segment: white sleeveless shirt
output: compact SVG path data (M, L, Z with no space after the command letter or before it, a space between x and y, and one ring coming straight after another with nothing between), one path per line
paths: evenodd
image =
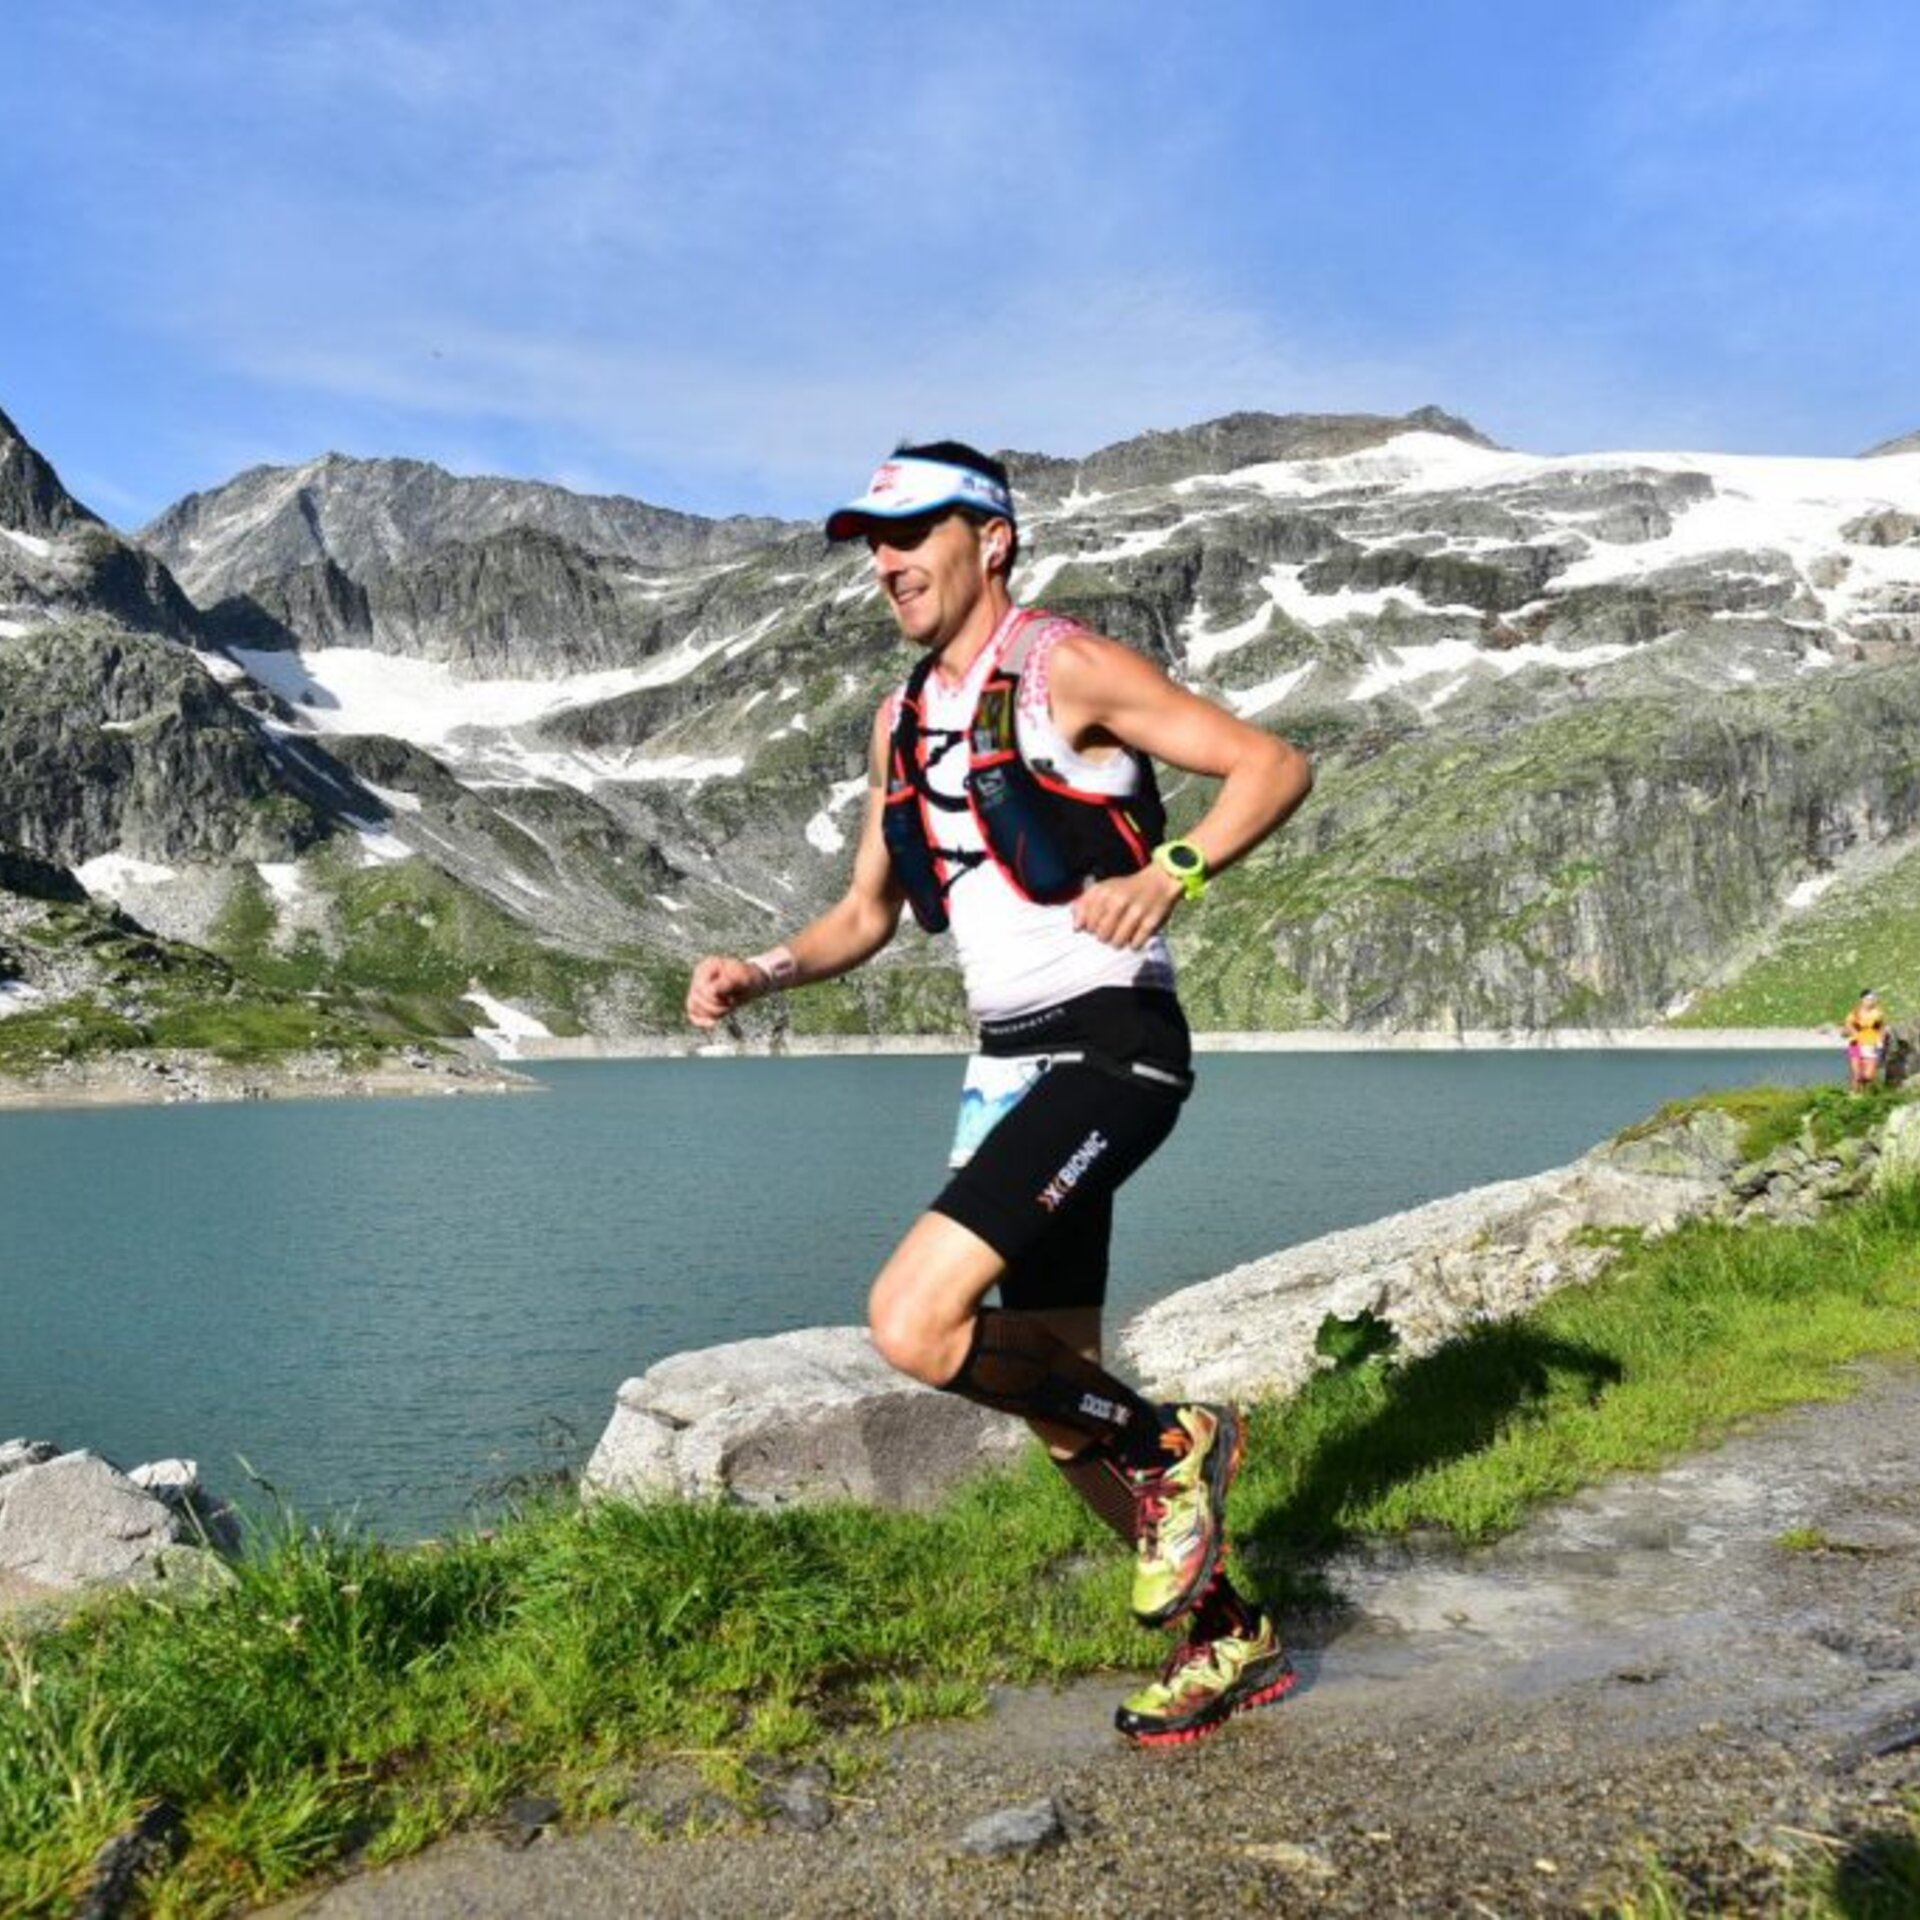
M946 898L971 1012L975 1020L999 1020L1032 1013L1104 986L1173 988L1175 970L1165 938L1157 933L1141 950L1113 946L1073 926L1071 904L1043 905L1022 897L989 857L958 869ZM1070 620L1016 607L1008 613L962 679L953 682L936 667L924 680L922 695L927 784L936 794L964 799L968 759L966 737L982 688L1024 621L1037 622L1020 674L1016 724L1019 749L1030 765L1043 763L1074 788L1125 799L1139 785L1139 763L1126 751L1095 759L1078 754L1052 721L1048 692L1050 656L1059 639L1080 629ZM972 810L927 809L938 852L985 853L984 839ZM890 729L899 706L897 693L887 709Z

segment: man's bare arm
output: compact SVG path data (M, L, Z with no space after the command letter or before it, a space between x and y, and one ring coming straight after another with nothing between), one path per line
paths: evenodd
M1312 790L1311 762L1300 749L1178 686L1155 666L1130 649L1101 636L1075 633L1057 643L1050 660L1050 694L1054 721L1079 749L1119 743L1175 767L1221 780L1214 803L1186 837L1200 849L1211 874L1240 860L1290 816ZM1165 924L1183 895L1179 882L1154 866L1089 887L1075 902L1075 924L1114 945L1139 947Z
M689 1021L705 1030L765 993L837 977L859 966L887 945L897 928L905 896L893 876L881 829L887 737L884 710L876 720L870 755L870 787L849 886L839 901L780 946L752 959L731 955L708 955L696 964L690 981L686 1006Z

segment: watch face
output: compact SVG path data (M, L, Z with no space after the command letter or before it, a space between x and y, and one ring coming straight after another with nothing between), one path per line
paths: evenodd
M1182 873L1197 873L1204 867L1203 857L1193 847L1183 844L1170 844L1164 849L1168 862Z

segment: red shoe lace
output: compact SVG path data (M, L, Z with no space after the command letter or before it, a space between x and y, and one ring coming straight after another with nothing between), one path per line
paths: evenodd
M1157 1544L1158 1529L1167 1512L1168 1502L1164 1494L1157 1492L1142 1492L1136 1500L1136 1541L1150 1545Z
M1180 1644L1162 1669L1161 1675L1162 1681L1169 1681L1180 1671L1203 1654L1211 1655L1211 1645L1202 1641L1189 1640Z

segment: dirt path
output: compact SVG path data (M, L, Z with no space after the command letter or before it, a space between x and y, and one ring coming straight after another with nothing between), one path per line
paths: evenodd
M1898 1796L1920 1790L1920 1372L1874 1370L1856 1401L1787 1414L1671 1471L1622 1480L1561 1506L1490 1551L1474 1555L1406 1553L1338 1568L1353 1613L1297 1637L1302 1689L1200 1746L1144 1755L1125 1750L1109 1730L1119 1681L1005 1696L985 1720L894 1739L857 1793L830 1798L804 1773L770 1783L767 1819L748 1823L670 1772L636 1781L634 1814L681 1837L650 1840L631 1819L572 1834L474 1834L276 1910L337 1920L440 1920L444 1916L851 1916L1576 1913L1644 1886L1650 1854L1734 1914L1769 1911L1788 1863L1825 1853L1840 1862L1854 1912L1899 1912L1865 1901L1893 1873L1920 1890L1920 1854ZM980 1857L960 1842L982 1815L1052 1801L1062 1828L1049 1843L1006 1857Z

